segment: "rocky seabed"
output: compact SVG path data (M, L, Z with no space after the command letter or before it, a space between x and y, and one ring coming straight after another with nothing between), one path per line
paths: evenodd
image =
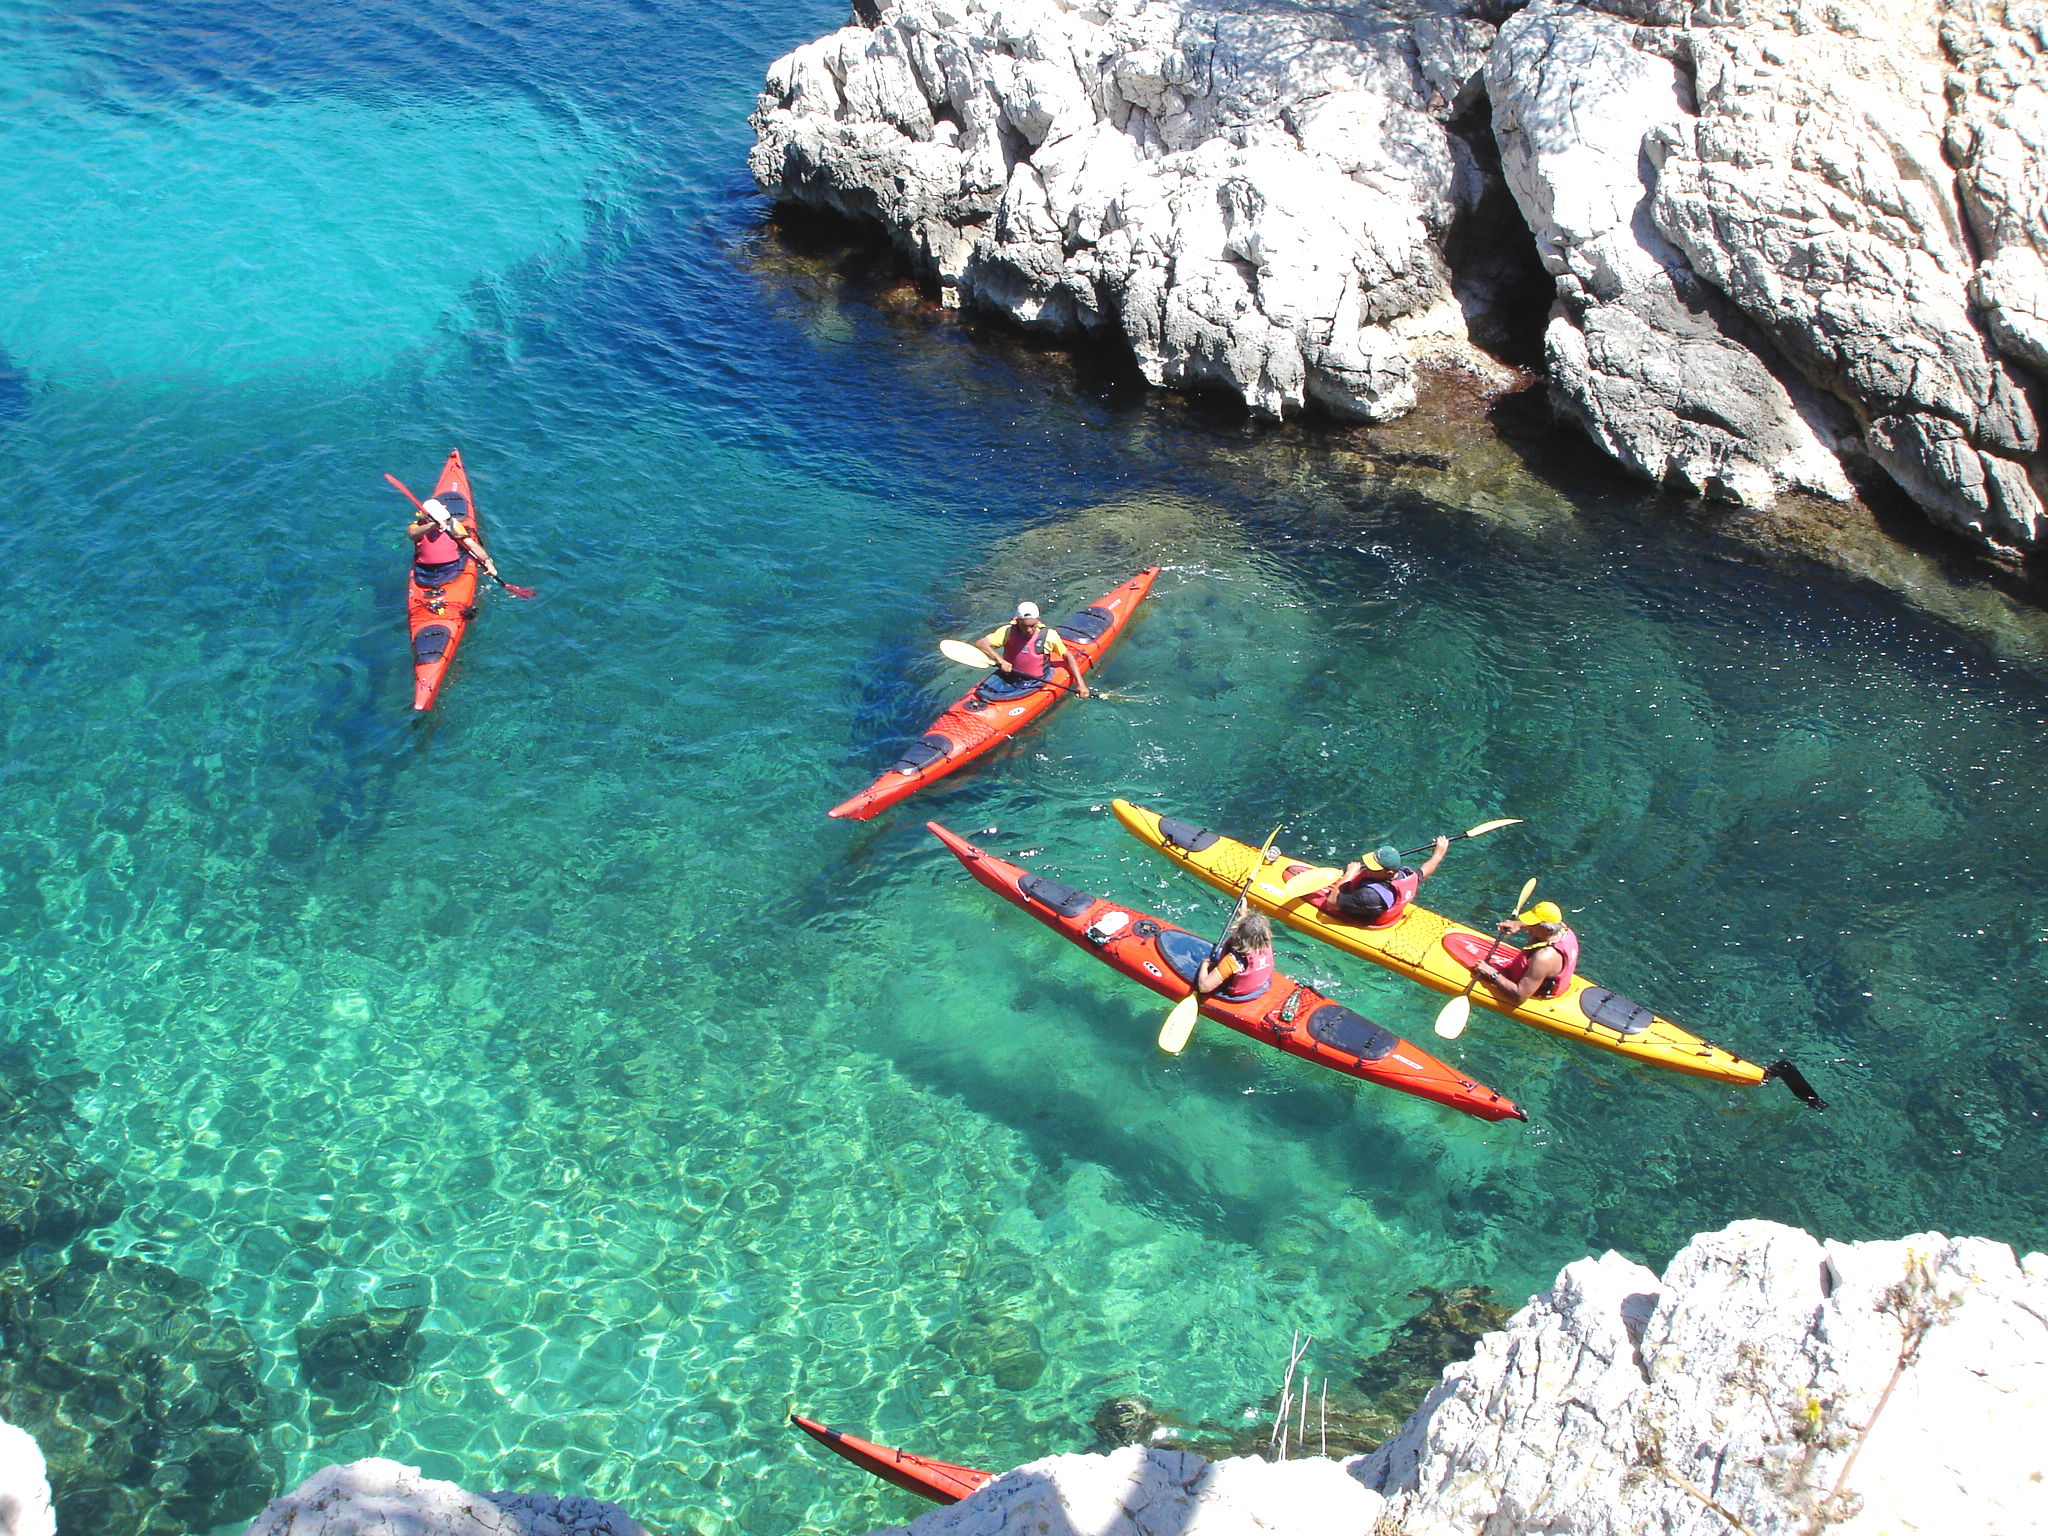
M1001 1475L964 1502L931 1512L906 1529L910 1536L1666 1536L1897 1536L2020 1536L2048 1530L2048 1254L2019 1258L1999 1242L1934 1234L1862 1243L1823 1242L1797 1229L1753 1220L1692 1240L1660 1275L1615 1253L1575 1262L1464 1362L1450 1366L1418 1411L1375 1453L1346 1460L1208 1460L1165 1444L1045 1458ZM648 1536L625 1511L593 1499L472 1492L386 1460L368 1460L322 1471L258 1516L246 1536ZM34 1440L0 1425L0 1536L51 1536L51 1498ZM860 1475L826 1465L820 1476Z
M773 198L879 224L946 300L1057 334L1114 338L1156 386L1227 389L1271 419L1314 407L1343 419L1381 421L1414 407L1418 369L1456 365L1499 380L1502 339L1541 324L1544 367L1556 406L1632 473L1692 493L1764 506L1788 489L1847 499L1854 477L1889 479L1939 523L1997 549L2031 551L2048 538L2048 471L2037 420L2048 364L2048 5L2031 0L1585 0L1393 0L1316 8L1237 0L855 0L855 22L771 65L756 115L752 173Z

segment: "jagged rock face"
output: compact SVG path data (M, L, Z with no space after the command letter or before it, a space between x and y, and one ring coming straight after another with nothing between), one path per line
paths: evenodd
M44 1459L33 1436L13 1425L0 1421L0 1536L55 1536L56 1529Z
M2048 1263L2036 1254L2023 1267L2003 1244L1929 1234L1894 1242L1831 1244L1771 1222L1744 1222L1692 1241L1660 1276L1615 1254L1580 1261L1445 1380L1401 1434L1355 1468L1389 1497L1388 1521L1408 1536L1572 1532L1579 1536L1732 1528L1767 1536L1825 1529L1843 1536L1935 1529L1957 1536L2039 1529L2048 1459Z
M469 1492L447 1481L423 1477L418 1469L379 1457L323 1469L290 1493L269 1503L244 1536L463 1536L648 1536L647 1531L616 1505L584 1497Z
M1545 347L1554 399L1624 466L1646 478L1704 495L1764 506L1787 487L1847 498L1846 464L1882 469L1939 523L1991 546L2028 551L2048 540L2036 401L2048 374L2048 7L2039 0L1905 0L1865 7L1820 0L1538 0L1524 8L1403 0L1346 10L1260 8L1253 0L1111 0L1096 9L1047 0L876 0L852 26L777 61L755 117L754 176L776 197L880 222L952 301L1056 331L1119 334L1155 385L1229 388L1267 417L1317 405L1343 418L1381 420L1412 408L1417 360L1460 359L1515 288L1513 269L1488 268L1500 242L1459 241L1452 232L1498 185L1449 123L1489 106L1503 172L1557 287Z
M870 26L849 27L778 60L753 121L759 139L749 162L759 184L784 199L881 222L951 303L968 303L1053 332L1119 332L1152 383L1175 387L1224 386L1269 418L1315 404L1343 418L1381 420L1413 407L1416 359L1444 354L1474 361L1438 248L1456 212L1477 193L1469 155L1443 124L1493 31L1446 0L1409 0L1410 26L1382 11L1352 12L1122 0L1088 10L1050 0L882 0Z

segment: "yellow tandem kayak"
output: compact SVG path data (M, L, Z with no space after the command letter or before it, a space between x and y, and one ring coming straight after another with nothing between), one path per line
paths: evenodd
M1755 1085L1779 1076L1805 1103L1825 1107L1789 1061L1763 1067L1700 1038L1673 1021L1577 975L1561 995L1510 1006L1483 983L1472 990L1472 1002L1522 1022L1647 1063L1732 1084ZM1328 916L1304 896L1287 901L1280 890L1287 879L1310 866L1275 849L1247 888L1250 905L1306 933L1442 993L1461 994L1471 979L1472 959L1492 949L1493 938L1412 903L1387 927L1371 927ZM1111 804L1116 817L1133 836L1219 889L1238 894L1260 859L1257 848L1119 799Z

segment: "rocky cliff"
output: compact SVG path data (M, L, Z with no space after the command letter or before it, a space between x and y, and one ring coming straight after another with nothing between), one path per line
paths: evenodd
M1616 1254L1576 1262L1445 1380L1396 1436L1371 1455L1349 1462L1214 1462L1162 1447L1040 1460L997 1479L960 1505L928 1514L907 1529L915 1536L1412 1536L1637 1536L1643 1532L1808 1536L1939 1530L1946 1536L2009 1536L2048 1530L2048 1255L2020 1261L2000 1243L1928 1234L1895 1242L1828 1243L1771 1222L1745 1222L1694 1240L1659 1275Z
M1545 366L1557 407L1632 472L1687 491L1761 505L1788 487L1844 498L1854 473L1889 477L1942 524L1998 548L2033 549L2048 535L2035 400L2048 376L2048 6L2016 0L1902 0L1862 7L1817 0L1390 0L1322 8L1233 0L856 0L857 22L774 63L754 119L753 175L776 198L878 223L949 302L997 312L1027 327L1116 338L1155 385L1228 388L1268 418L1314 406L1345 419L1380 420L1412 408L1417 367L1457 364L1483 371L1539 285Z

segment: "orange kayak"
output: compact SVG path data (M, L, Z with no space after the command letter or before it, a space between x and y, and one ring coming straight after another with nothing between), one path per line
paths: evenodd
M903 1489L942 1504L956 1503L992 1480L996 1474L932 1459L881 1445L830 1428L814 1420L791 1413L791 1422L824 1446L871 1473Z
M442 585L421 587L410 559L407 566L408 621L415 678L414 711L430 710L453 662L464 633L475 614L480 574L474 558L466 558L460 572ZM459 450L451 452L431 494L471 529L481 544L481 527Z
M1293 1056L1490 1121L1528 1118L1512 1101L1307 985L1276 971L1263 993L1237 1002L1212 993L1199 1004L1202 1015ZM1195 972L1211 951L1210 941L1143 912L1053 881L989 854L933 821L926 824L976 880L1131 980L1177 1002L1192 992Z
M1070 693L1074 677L1088 672L1120 635L1162 569L1154 565L1109 592L1093 604L1054 626L1071 653L1072 667L1056 662L1050 670L1051 682L1017 698L984 702L980 684L934 721L925 734L867 788L829 810L828 816L863 821L982 755L1027 727Z

